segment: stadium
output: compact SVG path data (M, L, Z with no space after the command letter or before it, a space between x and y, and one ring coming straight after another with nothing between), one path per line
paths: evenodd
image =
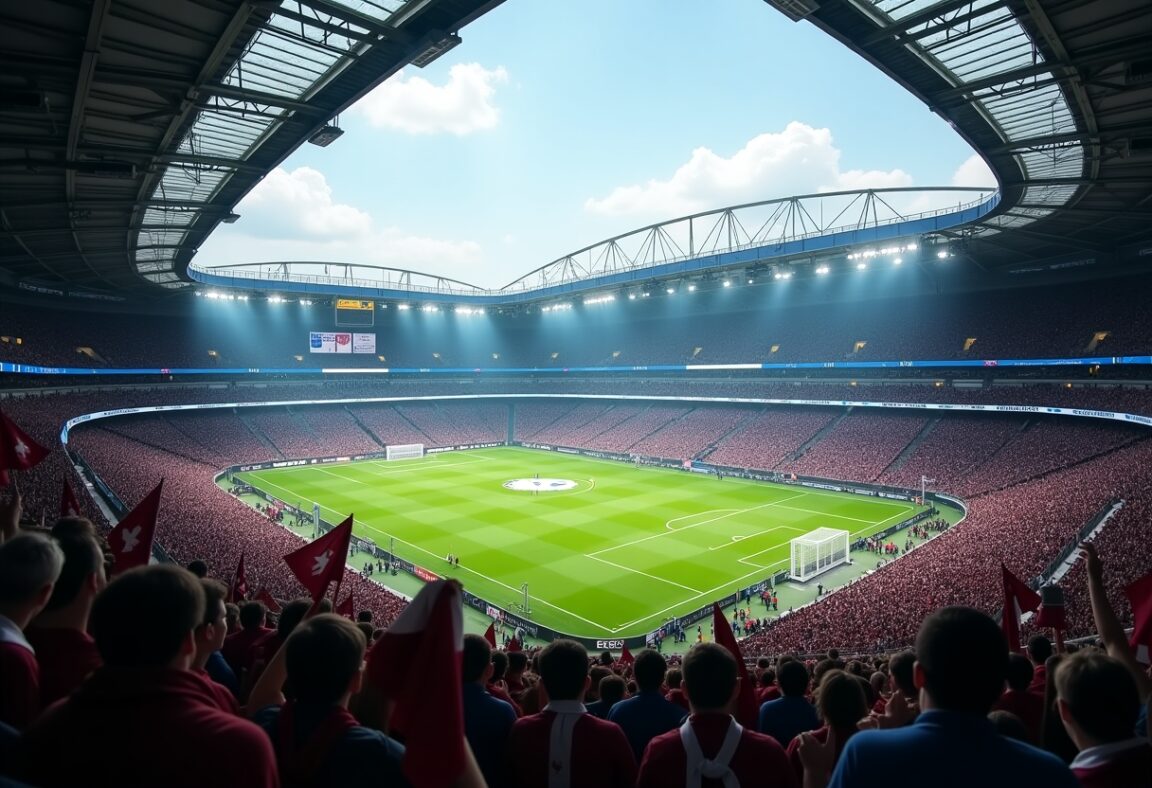
M264 258L214 265L200 247L244 224L244 201L292 155L322 156L346 142L339 118L401 71L467 52L470 26L518 12L500 0L208 0L55 2L0 5L0 475L6 541L49 531L74 561L52 523L85 517L103 550L160 495L140 564L201 565L237 605L263 604L256 627L271 638L290 607L316 591L285 557L351 531L328 605L368 623L369 663L439 589L459 589L462 632L486 637L496 652L528 650L534 672L543 648L574 641L634 686L632 654L656 650L688 673L695 645L735 639L744 682L772 684L791 661L881 682L880 717L895 688L894 655L924 643L924 623L959 605L1000 621L1012 652L1050 636L1065 660L1098 647L1133 671L1144 704L1152 626L1141 585L1152 570L1152 318L1152 10L1145 1L769 0L756 10L830 39L929 109L986 163L996 186L830 188L664 216L537 265L501 287L471 284L467 275L371 260ZM0 755L23 752L10 775L33 785L74 785L80 773L48 770L35 716L11 717ZM240 699L285 700L258 677L278 663L232 624L225 656ZM1092 782L1073 759L1085 746L1072 731L1024 737L1071 765L1083 785L1148 785L1147 781ZM466 736L485 785L555 784L492 765L505 756ZM25 641L17 601L2 599L0 645ZM504 692L527 717L543 709L534 680ZM432 766L403 763L411 785L453 785ZM640 746L625 784L659 785ZM425 740L410 713L396 732L414 754ZM12 678L3 678L0 713L14 709ZM1044 700L1043 647L1030 652ZM604 784L573 764L570 784ZM238 775L223 784L279 784ZM1046 708L1055 715L1052 666ZM275 753L281 772L300 765Z

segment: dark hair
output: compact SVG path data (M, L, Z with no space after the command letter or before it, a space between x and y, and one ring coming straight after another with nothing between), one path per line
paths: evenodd
M735 659L727 649L715 643L700 643L693 646L684 658L683 667L685 690L693 711L712 711L726 708L736 687L737 675L737 667Z
M914 652L906 650L895 655L889 660L888 670L896 689L909 698L916 698L918 694L913 676L916 657Z
M520 652L512 652L507 654L508 662L508 671L515 672L522 672L527 668L528 662L528 656L522 651Z
M764 687L770 687L776 682L776 671L771 668L765 668L760 677L760 684Z
M497 681L503 678L506 672L509 663L508 656L505 652L496 650L492 652L491 661L493 666L492 681Z
M366 642L369 646L373 643L375 631L371 623L359 621L354 623L356 626L364 636Z
M1028 653L1035 663L1042 664L1052 655L1053 651L1052 644L1047 637L1040 635L1035 635L1028 639L1027 648Z
M666 673L665 680L669 688L672 689L680 688L682 683L683 673L680 668L670 668Z
M783 664L777 674L777 682L784 696L802 696L806 693L809 683L809 672L802 662L794 660Z
M588 676L588 657L584 646L575 641L567 639L558 639L547 645L538 655L538 666L541 679L550 700L577 700L585 688L585 682Z
M924 683L935 707L946 710L971 712L985 716L1002 693L1008 665L1008 646L1000 627L986 614L968 607L953 606L942 608L929 615L922 623L916 641L917 660L924 675Z
M1015 714L1006 710L993 710L987 716L998 734L1005 737L1032 744L1032 740L1023 721Z
M224 603L228 595L229 589L223 582L210 578L200 578L200 585L204 592L205 602L204 614L201 619L200 626L216 624L217 612Z
M613 705L623 699L626 693L627 685L623 678L615 674L611 674L602 678L599 684L599 692L601 700Z
M310 598L304 597L289 601L281 609L277 622L277 635L284 642L295 628L301 623L314 603ZM241 622L243 623L243 608L241 614ZM330 612L330 610L324 610L321 612Z
M463 639L461 667L462 671L462 682L467 683L472 683L480 681L486 668L492 663L492 649L486 639L480 635L466 634Z
M244 630L256 629L262 626L265 622L266 608L263 603L256 601L251 601L243 604L240 608L240 613L239 618L241 626Z
M209 568L205 561L197 559L188 563L187 570L200 579L207 577L209 573Z
M1132 737L1141 706L1137 685L1128 668L1118 660L1101 653L1079 652L1060 661L1055 673L1055 682L1058 698L1064 701L1072 718L1084 732L1101 743L1113 743Z
M373 617L373 612L370 610L360 610L357 615L357 622L372 623Z
M333 614L319 614L299 624L286 642L286 670L296 699L303 703L319 705L331 705L340 700L361 668L366 647L365 637L352 622Z
M1006 680L1010 689L1020 692L1027 691L1034 677L1035 670L1033 664L1025 657L1017 653L1009 653L1006 675Z
M51 535L55 538L59 539L72 536L89 536L96 540L100 539L97 529L89 519L79 516L67 516L58 519L51 529ZM97 547L101 546L97 540Z
M92 535L81 532L65 530L61 535L53 535L63 554L65 562L53 588L52 594L45 608L46 611L59 610L75 600L89 577L104 567L104 556L97 541Z
M172 565L152 565L126 571L110 583L96 598L90 617L90 628L103 662L110 667L165 667L178 656L187 638L204 618L204 593L198 580L188 571Z
M597 663L591 666L588 672L590 681L587 696L593 700L599 699L599 685L601 680L612 673L608 668Z
M645 691L655 691L659 689L664 680L667 664L663 656L654 650L645 648L636 655L633 667L633 674L638 687Z
M857 722L867 716L868 709L860 678L841 670L832 670L825 674L817 690L817 707L822 719L831 726L842 729L854 727Z
M610 651L605 650L599 655L598 663L603 666L611 666L615 661Z

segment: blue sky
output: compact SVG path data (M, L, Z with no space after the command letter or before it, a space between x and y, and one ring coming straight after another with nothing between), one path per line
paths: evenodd
M305 144L239 205L240 222L221 226L201 248L196 261L202 265L288 260L368 262L434 273L494 288L582 246L656 221L742 202L853 187L985 185L994 183L983 164L944 121L851 51L806 23L794 24L760 0L587 0L581 3L510 0L460 32L464 43L425 69L406 68L339 118L345 135L326 149Z

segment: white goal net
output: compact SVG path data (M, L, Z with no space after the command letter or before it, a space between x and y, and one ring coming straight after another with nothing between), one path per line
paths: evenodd
M386 460L397 460L419 458L423 457L425 453L425 444L403 444L401 445L390 445L386 446Z
M849 532L830 528L820 528L791 540L791 557L790 574L793 580L807 581L836 566L849 562Z

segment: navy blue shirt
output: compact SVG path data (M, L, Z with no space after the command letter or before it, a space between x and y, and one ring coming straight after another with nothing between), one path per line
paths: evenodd
M619 725L624 732L635 755L638 764L642 761L644 752L649 742L657 736L680 726L687 715L687 711L682 707L665 699L659 692L642 691L633 697L615 704L606 719Z
M462 694L465 735L481 770L489 786L501 785L504 767L503 758L508 737L516 718L516 713L510 704L489 694L482 686L476 683L465 683L462 687Z
M239 699L240 687L235 673L225 659L219 650L211 654L205 665L205 670L215 682L224 686L235 696Z
M886 788L921 788L930 784L934 788L971 788L975 786L1011 786L1015 788L1078 788L1079 783L1069 768L1055 756L1023 742L1001 736L983 715L954 711L930 710L922 713L912 725L892 730L859 732L846 742L828 788L849 788L882 785Z
M759 715L759 731L773 737L782 747L787 748L794 737L803 732L814 730L822 726L814 706L804 696L784 696L761 705Z
M384 785L406 788L410 785L401 768L404 746L379 731L360 725L347 730L335 744L316 772L310 784L314 786L356 786ZM314 733L329 713L329 709L311 709L297 706L294 724L297 742L301 743ZM279 750L279 735L278 724L281 706L268 706L258 712L253 721L269 735L274 749Z

